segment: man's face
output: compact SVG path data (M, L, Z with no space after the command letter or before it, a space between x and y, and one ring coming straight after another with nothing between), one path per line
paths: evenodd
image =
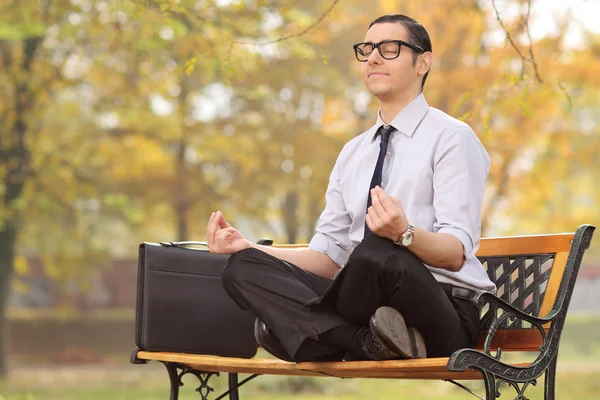
M391 99L411 88L418 84L420 90L421 78L417 73L416 67L413 64L413 50L402 45L399 57L391 60L384 59L380 54L378 49L373 51L366 62L361 63L361 73L363 81L371 93L381 100ZM405 28L399 23L380 23L372 26L368 31L364 40L366 42L378 43L384 40L401 40L409 42L408 34Z

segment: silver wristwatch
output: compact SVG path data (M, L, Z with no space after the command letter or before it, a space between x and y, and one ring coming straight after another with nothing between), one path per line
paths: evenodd
M414 235L414 228L409 222L407 230L402 234L399 237L396 241L394 241L395 244L404 247L408 247L412 243Z

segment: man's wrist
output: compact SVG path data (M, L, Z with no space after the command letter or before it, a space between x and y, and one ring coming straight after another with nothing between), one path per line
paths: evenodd
M398 242L401 238L402 236L408 229L409 222L407 220L405 224L405 225L399 229L399 233L393 234L393 237L390 239L394 242Z
M409 223L408 222L406 230L402 232L394 242L395 244L403 247L407 247L411 245L414 238L414 226Z

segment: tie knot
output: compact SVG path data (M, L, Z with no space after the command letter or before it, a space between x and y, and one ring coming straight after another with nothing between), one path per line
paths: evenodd
M393 126L389 125L390 126L382 126L379 131L381 137L381 141L387 143L391 134L395 129Z

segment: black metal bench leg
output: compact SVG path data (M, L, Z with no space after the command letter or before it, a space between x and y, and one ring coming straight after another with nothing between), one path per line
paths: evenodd
M550 363L545 372L545 377L544 400L555 400L555 382L556 374L557 360L558 356L555 356L554 360Z
M191 374L197 377L200 382L200 386L196 390L201 396L203 400L208 400L208 396L214 389L210 386L208 384L209 379L214 375L219 376L219 372L206 372L193 370L179 365L177 363L163 362L168 371L171 385L171 389L170 400L178 400L179 391L179 387L183 386L182 377L187 374ZM178 368L182 370L178 373Z
M229 384L229 389L230 391L229 396L230 400L239 400L239 392L237 388L238 384L238 374L236 373L229 373L229 378L228 376Z
M239 398L238 389L245 384L259 376L258 374L254 374L246 378L239 383L238 381L237 373L229 373L229 389L214 400L220 400L224 398L229 395L231 400L238 400Z
M179 390L181 383L180 378L178 374L176 365L168 362L163 362L168 372L170 381L171 388L170 395L170 400L178 400Z
M497 391L495 381L495 376L492 374L486 371L480 371L482 372L484 380L484 384L486 393L486 400L493 400L497 399Z
M514 400L529 400L525 393L530 385L536 386L537 379L532 379L524 382L520 382L509 379L505 376L498 376L491 372L480 369L483 375L486 393L486 400L494 400L500 397L499 387L503 384L507 384L515 390L517 394Z

